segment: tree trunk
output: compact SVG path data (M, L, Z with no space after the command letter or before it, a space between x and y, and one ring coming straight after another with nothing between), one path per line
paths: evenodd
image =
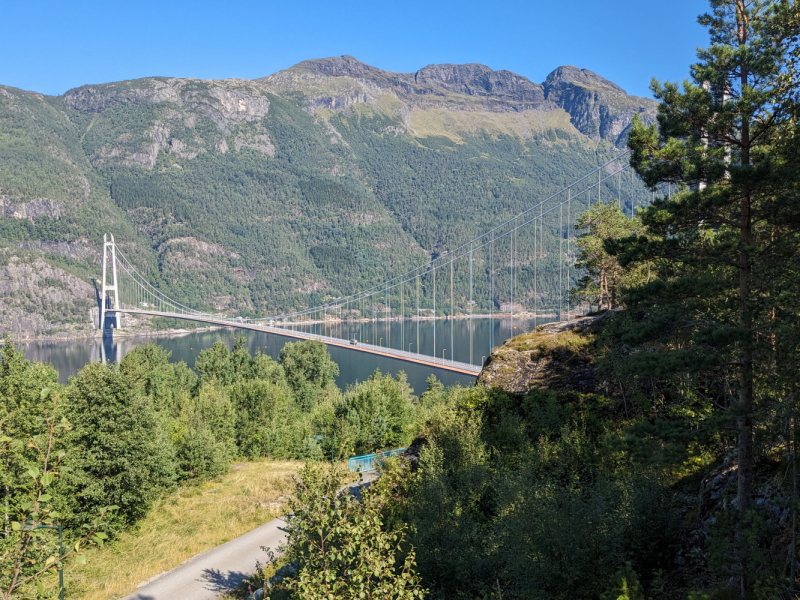
M794 592L796 583L796 565L797 547L796 524L798 499L797 480L797 464L796 466L797 454L796 450L797 438L796 432L797 424L797 416L793 414L791 419L792 425L791 441L792 447L792 453L791 457L792 463L792 476L793 480L792 495L792 533L789 556L790 562L790 572L789 591ZM790 394L791 400L792 412L794 412L794 393Z
M737 508L741 517L737 529L737 538L741 543L745 512L749 509L752 492L753 467L752 414L753 404L753 374L752 319L750 307L752 268L750 257L752 236L751 199L750 192L744 189L740 202L739 295L739 325L742 331L746 332L747 338L743 341L739 355L739 395L737 423L738 437L737 449L738 469ZM747 42L749 22L744 0L737 0L736 5L739 44L743 47ZM740 162L742 166L750 165L750 138L749 123L750 115L743 114L741 128L741 153ZM746 559L741 555L739 559L741 572L740 593L744 598L748 587ZM743 92L748 85L749 72L746 65L740 65L740 86Z

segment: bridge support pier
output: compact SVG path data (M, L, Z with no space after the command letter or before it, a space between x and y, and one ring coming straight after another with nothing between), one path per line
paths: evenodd
M102 275L99 327L103 332L104 336L112 334L112 327L118 330L120 323L119 312L115 312L107 318L106 311L112 308L116 310L120 309L119 299L115 244L113 235L110 235L110 241L104 233L103 252ZM108 283L108 268L109 260L111 265L112 283ZM113 291L113 303L110 294Z

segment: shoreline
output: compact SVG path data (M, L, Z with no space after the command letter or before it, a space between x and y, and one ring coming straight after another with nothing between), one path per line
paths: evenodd
M142 337L154 338L159 337L180 337L194 333L200 333L226 328L218 325L211 325L192 329L186 329L182 328L176 329L152 330L132 330L123 328L114 331L112 339L130 339ZM84 332L77 332L70 334L60 334L25 337L18 337L12 334L7 335L13 344L28 344L44 342L48 343L59 342L79 342L100 341L105 338L98 329L92 333ZM0 347L4 346L4 337L0 337Z
M420 322L476 319L523 320L547 319L552 321L558 319L558 312L538 313L525 312L515 313L504 312L500 313L459 314L452 316L427 316L395 317L349 319L329 318L321 320L313 320L271 325L276 328L292 328L322 324L327 325L351 323L390 322L399 322L403 321ZM113 331L112 339L121 339L171 337L180 337L194 333L199 333L237 327L235 326L210 325L191 329L182 328L158 330L121 328ZM104 339L102 333L96 329L89 331L20 337L13 334L7 334L13 343L18 344L65 342L86 342ZM570 313L563 316L562 321L568 321L584 315ZM0 347L4 346L4 337L0 337Z

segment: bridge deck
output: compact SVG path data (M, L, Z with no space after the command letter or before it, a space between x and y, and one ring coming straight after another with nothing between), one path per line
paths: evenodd
M457 361L448 360L422 354L418 354L390 348L361 343L353 345L347 340L256 323L245 320L230 320L201 315L188 315L177 313L170 313L137 309L119 309L107 308L106 313L115 313L136 314L180 319L263 332L296 339L307 340L317 340L329 345L387 357L468 375L478 376L483 367Z

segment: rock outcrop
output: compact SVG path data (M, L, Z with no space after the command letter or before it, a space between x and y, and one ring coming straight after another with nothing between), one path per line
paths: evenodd
M570 66L563 66L552 72L544 81L544 92L547 100L564 109L570 114L573 125L586 136L596 140L603 139L619 145L625 142L634 114L639 114L644 122L652 122L655 118L655 103L646 99L630 96L621 88L612 82L586 69L580 69Z
M555 390L564 390L588 393L598 391L592 353L593 337L592 329L602 317L582 317L564 322L552 323L537 327L535 331L511 338L502 345L493 349L476 383L488 387L499 387L511 393L525 393L537 387Z

